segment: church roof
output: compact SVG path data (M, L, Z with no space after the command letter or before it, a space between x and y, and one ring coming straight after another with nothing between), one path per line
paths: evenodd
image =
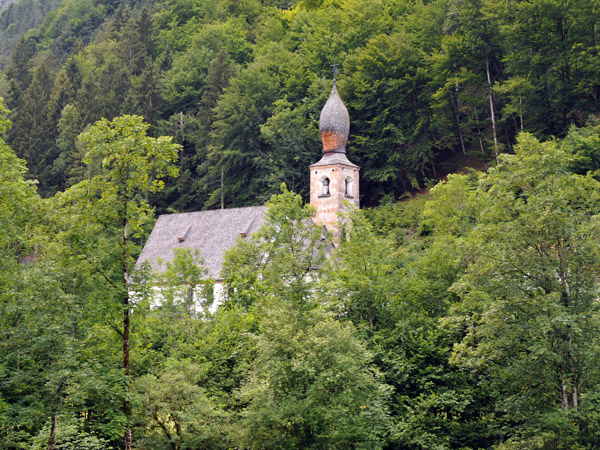
M210 278L219 279L225 251L234 246L239 237L248 237L263 225L267 209L266 205L250 207L213 210L160 215L156 224L137 261L138 266L145 262L149 263L153 270L161 272L165 267L165 263L173 259L175 248L188 248L199 250ZM158 264L160 258L163 264Z

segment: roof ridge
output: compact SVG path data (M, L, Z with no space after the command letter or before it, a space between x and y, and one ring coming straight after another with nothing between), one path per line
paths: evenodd
M245 209L252 209L267 208L267 205L256 205L252 206L248 206L228 208L223 209L219 208L207 210L189 211L181 212L167 213L159 214L158 218L165 216L181 215L188 214L216 213L220 212L231 211L237 211Z

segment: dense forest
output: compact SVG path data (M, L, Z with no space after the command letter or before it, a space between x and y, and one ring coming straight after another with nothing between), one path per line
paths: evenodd
M600 85L599 2L592 0L288 0L74 0L50 1L16 0L0 16L0 449L482 449L595 449L600 441L600 317L598 294L600 279ZM254 236L242 240L225 255L223 304L215 313L209 309L213 281L206 278L201 254L180 251L162 274L134 264L158 212L206 209L219 206L222 197L226 207L268 203L267 221ZM331 89L331 66L339 67L338 88L351 116L350 159L361 166L361 203L370 208L345 212L340 239L333 250L313 221L314 209L307 204L309 166L321 156L317 119ZM206 303L190 304L196 290ZM466 164L477 168L445 175Z
M512 153L517 134L526 130L540 139L565 136L570 125L583 126L600 108L599 6L596 1L416 0L207 0L153 0L139 1L77 0L49 1L19 0L0 14L1 69L0 96L5 98L13 125L6 139L18 156L27 161L30 178L38 180L39 193L46 198L86 178L78 135L97 120L135 113L150 123L152 136L171 135L183 148L179 162L180 176L149 201L161 211L197 210L218 207L222 193L227 207L261 204L278 191L280 180L307 199L307 166L319 159L318 116L331 87L331 64L340 68L338 87L352 118L349 158L361 167L361 203L373 207L383 199L396 199L452 171L460 154L471 164L484 169L502 153Z

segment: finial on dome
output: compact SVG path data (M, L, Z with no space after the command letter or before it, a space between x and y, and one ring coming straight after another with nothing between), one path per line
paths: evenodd
M320 119L320 132L324 153L346 153L346 146L349 134L350 123L348 111L338 94L336 84L336 74L340 74L335 63L333 69L334 78L332 91L329 98L321 112Z
M336 80L336 75L340 74L339 70L338 69L335 60L332 66L333 80L334 85L336 84L337 78Z

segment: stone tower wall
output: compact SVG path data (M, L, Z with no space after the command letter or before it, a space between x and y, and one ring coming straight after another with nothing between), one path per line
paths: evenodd
M317 210L317 214L315 218L316 223L320 225L324 225L335 234L340 218L338 214L344 211L344 201L348 201L359 207L359 168L337 163L336 164L313 166L310 167L311 176L310 179L310 202ZM323 180L326 176L330 181L329 188L329 195L324 194L323 189ZM351 191L350 195L346 195L346 179L351 179Z

